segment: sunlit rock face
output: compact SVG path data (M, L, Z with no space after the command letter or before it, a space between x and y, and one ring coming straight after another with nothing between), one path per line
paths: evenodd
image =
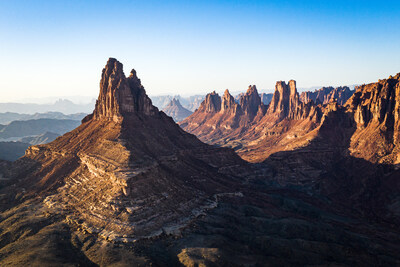
M354 156L374 162L400 163L398 143L399 139L399 75L378 82L357 87L355 94L346 87L328 87L312 92L303 93L299 96L294 79L288 82L278 81L271 101L267 107L261 104L255 87L251 85L246 94L241 94L240 108L241 120L236 117L221 116L222 112L215 112L213 116L205 116L203 111L197 111L180 124L183 129L198 136L201 140L213 144L235 148L241 157L249 161L262 161L274 152L284 150L290 150L307 145L311 141L320 136L319 131L320 127L327 129L327 122L334 132L343 127L339 124L331 124L332 120L326 121L325 119L339 113L344 115L338 115L349 119L352 123L353 132L347 146L348 151ZM224 104L223 111L227 110L232 104ZM224 96L223 102L228 103L229 98ZM246 114L246 120L242 120Z
M190 116L178 124L186 131L194 134L203 141L208 143L212 143L222 137L226 137L237 134L244 131L253 123L259 120L266 113L266 107L262 102L255 85L250 85L245 93L240 95L239 103L236 102L234 97L230 94L229 89L225 90L224 94L221 98L217 93L213 92L207 95L205 99L197 110Z
M255 85L250 85L247 91L240 99L240 105L245 114L248 114L251 118L255 116L257 114L259 107L261 104L261 99L259 95Z
M400 163L399 139L400 125L399 115L400 113L400 73L387 79L379 80L378 82L356 87L356 91L346 104L347 109L354 114L354 120L357 124L357 128L351 140L350 149L352 155L373 161L373 162Z
M287 85L284 81L278 81L275 88L276 88L267 112L267 115L274 116L277 120L290 119L302 119L310 117L314 117L314 120L319 120L317 108L311 103L306 104L301 101L300 100L296 85L296 81L290 80Z
M152 105L150 98L147 96L139 78L138 78L134 69L131 72L128 78L125 77L122 64L113 58L110 58L102 72L102 77L100 83L100 93L93 114L93 119L111 119L117 122L130 114L136 113L148 115L153 115L157 113L158 109Z
M313 92L309 91L303 92L300 95L300 100L305 103L312 101L317 104L327 104L333 100L337 101L339 105L344 105L354 92L354 90L350 90L350 88L346 86L343 86L339 87L324 87Z

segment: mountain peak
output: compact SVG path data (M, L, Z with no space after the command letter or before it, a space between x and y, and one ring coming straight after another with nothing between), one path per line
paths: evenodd
M253 117L257 114L259 107L261 104L261 99L258 93L257 89L255 85L249 85L247 92L240 98L240 105L243 111L247 114Z
M201 104L199 108L199 110L203 110L206 112L210 113L215 112L219 112L221 109L221 99L219 95L214 91L211 93L207 94L204 101Z
M116 122L121 122L124 117L134 114L154 115L158 113L158 109L152 105L151 99L147 96L143 86L134 69L130 72L130 75L127 79L123 71L123 66L119 61L114 58L109 58L105 67L102 72L102 77L100 83L100 92L93 114L84 119L84 121L91 119L102 120L100 119L112 120Z
M236 112L237 108L237 105L233 96L230 94L228 89L226 89L222 98L221 109L222 112L229 111Z
M176 121L181 121L192 114L193 113L189 110L183 107L178 99L174 97L169 103L162 111L172 118Z
M231 95L228 89L227 88L224 92L224 96L222 97L227 98L230 96L231 96Z
M181 104L179 100L180 99L178 99L174 97L171 101L170 104L173 105L181 106Z
M269 107L267 113L269 114L273 114L279 119L289 118L294 118L299 116L298 112L302 113L304 112L302 102L300 101L298 91L297 93L296 81L290 80L287 85L284 81L277 81L275 91Z
M297 93L298 95L297 91L296 82L295 80L290 80L288 83L288 84L290 91L290 96L292 97L296 97Z
M248 89L246 93L247 94L259 93L257 91L256 85L250 85L249 84Z
M344 105L349 98L351 97L354 92L354 90L350 90L350 88L346 86L342 86L340 87L334 88L331 86L329 87L323 87L314 91L310 91L302 92L300 96L300 100L304 103L308 103L308 102L312 101L316 104L328 104L332 99L336 99L340 105Z

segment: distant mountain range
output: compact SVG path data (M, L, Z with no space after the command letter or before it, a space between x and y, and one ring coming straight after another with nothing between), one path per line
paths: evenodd
M21 137L36 135L42 134L46 132L51 132L59 134L63 134L75 128L80 124L80 120L68 120L46 119L36 119L38 120L18 121L14 121L7 125L0 126L0 138Z
M75 128L80 124L81 120L61 119L48 119L44 118L40 119L23 120L19 121L17 120L5 125L0 124L0 159L12 161L15 160L24 155L26 149L31 145L45 144L54 140L59 136ZM83 115L72 115L71 117L79 118ZM59 113L59 117L63 117ZM20 115L27 115L25 114L17 114ZM65 115L63 116L67 117L69 116Z
M153 105L157 107L162 110L163 109L174 99L179 100L179 101L183 107L193 112L194 111L196 110L204 99L206 95L196 95L185 97L183 97L179 95L171 96L173 95L166 95L164 96L151 96L150 98L152 101Z
M0 103L0 113L11 112L25 114L43 113L50 112L60 112L65 114L84 113L89 113L93 111L95 103L95 101L85 104L76 104L69 100L64 99L60 99L52 104L46 104L24 103Z
M23 156L26 150L29 146L34 145L45 144L55 140L60 134L49 132L45 132L45 133L33 136L29 136L20 138L15 141L0 141L0 160L14 161Z
M36 136L24 137L20 139L20 142L25 143L32 145L46 144L47 143L51 142L57 138L60 134L50 132L46 132L42 134Z
M14 161L23 156L26 150L30 145L30 144L19 142L0 142L0 160Z
M184 119L192 114L193 112L185 108L181 105L179 100L174 98L170 102L162 111L166 113L167 115L172 117L174 120L174 121L178 122Z
M4 113L0 113L0 124L7 124L13 121L19 120L23 120L44 119L49 119L70 120L81 120L88 114L86 113L76 113L74 114L66 115L60 112L50 112L42 113L28 114L24 114L12 112L8 112Z

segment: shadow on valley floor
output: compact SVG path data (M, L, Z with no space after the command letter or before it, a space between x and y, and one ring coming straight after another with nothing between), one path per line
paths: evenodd
M263 162L272 169L271 180L267 179L268 182L272 181L282 187L295 189L310 195L319 196L329 201L331 207L348 216L361 218L366 221L375 222L399 231L400 215L400 171L393 165L373 163L364 159L351 156L349 152L350 140L355 130L355 125L352 114L349 116L343 113L337 113L327 117L319 132L319 136L311 141L307 146L291 151L283 151L273 154Z

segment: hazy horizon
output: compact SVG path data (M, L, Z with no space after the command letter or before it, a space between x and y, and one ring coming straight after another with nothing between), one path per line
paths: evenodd
M65 100L73 102L74 104L83 105L95 102L98 96L98 95L87 96L83 95L73 95L71 96L50 96L26 98L17 98L13 100L5 101L1 101L0 103L5 103L28 104L51 105L56 103L57 101L61 101ZM185 98L193 96L203 96L215 90L211 90L203 94L202 93L184 94L150 94L149 96L150 98L157 97L164 97L171 96L169 97L179 96ZM299 93L306 91L313 91L319 89L323 87L329 87L330 85L322 85L320 86L315 86L304 88L297 88ZM257 87L258 93L268 93L273 94L275 89L261 89ZM245 92L249 88L244 88L243 90L233 91L229 90L232 95L235 96ZM225 90L226 89L216 90L215 91L222 96ZM355 85L340 85L343 86L348 86L352 90Z
M252 83L260 89L272 91L277 80L296 80L299 88L349 85L373 82L400 72L400 54L396 53L400 39L395 29L400 27L400 3L396 1L300 1L204 1L200 2L164 1L120 1L116 4L111 1L82 2L74 1L5 1L0 3L0 70L3 75L0 81L1 102L15 102L20 100L51 97L56 98L80 95L97 98L101 71L109 57L114 57L124 64L125 74L135 67L149 96L206 94L214 90L221 92L227 88L233 92L242 92Z

